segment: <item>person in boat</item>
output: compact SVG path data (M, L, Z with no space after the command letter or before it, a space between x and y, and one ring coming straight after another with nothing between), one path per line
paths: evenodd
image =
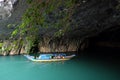
M54 59L54 56L51 56L51 59Z
M65 57L65 55L59 54L55 54L53 57L53 59L61 59Z

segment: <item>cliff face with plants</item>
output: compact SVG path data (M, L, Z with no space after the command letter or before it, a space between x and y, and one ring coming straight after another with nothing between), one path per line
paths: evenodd
M48 0L44 1L40 0L28 0L27 4L24 0L20 0L15 6L15 10L13 11L13 15L6 21L1 21L0 28L0 36L1 42L0 46L1 50L0 49L2 55L10 55L26 53L35 52L67 52L83 50L89 46L89 38L91 37L98 36L102 33L106 34L105 38L110 37L108 34L111 33L115 33L114 35L113 36L119 33L120 17L120 1L118 0L68 0L64 1L56 0ZM11 24L12 26L9 25L9 29L6 25ZM11 37L7 36L11 34ZM116 29L118 33L115 32ZM23 16L22 18L20 17Z

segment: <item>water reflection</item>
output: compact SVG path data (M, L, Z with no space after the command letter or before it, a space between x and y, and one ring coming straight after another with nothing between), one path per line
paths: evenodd
M0 72L1 70L0 76L2 76L1 80L24 80L22 79L31 80L120 80L119 74L119 70L120 66L113 64L106 64L106 62L101 61L98 59L93 59L83 56L79 57L79 58L77 57L71 60L62 62L33 62L28 60L23 56L10 56L12 57L6 56L8 57L0 57L0 67L1 65ZM7 78L6 76L7 74ZM16 76L13 76L14 75Z

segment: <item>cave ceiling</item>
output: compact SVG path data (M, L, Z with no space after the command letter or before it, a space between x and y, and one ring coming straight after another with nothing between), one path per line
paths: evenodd
M73 24L71 32L69 32L65 35L67 36L74 37L85 37L94 36L108 29L115 29L113 28L118 27L119 29L120 23L120 1L118 0L84 0L80 0L77 2L80 2L80 5L77 6L75 10L76 12L72 17L75 23ZM25 11L27 7L26 2L26 0L0 0L0 39L5 37L6 36L10 35L10 33L14 28L15 27L8 28L7 25L10 24L19 23L21 20L22 15ZM74 27L74 25L78 25L78 27ZM48 32L50 32L49 30Z

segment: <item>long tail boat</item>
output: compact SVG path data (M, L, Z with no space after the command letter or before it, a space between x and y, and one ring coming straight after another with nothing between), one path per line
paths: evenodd
M53 54L43 54L39 55L39 57L35 58L33 57L35 56L25 55L24 55L27 59L32 61L39 62L47 62L58 61L62 61L69 60L74 57L75 57L75 54L65 56L67 55L63 54L55 54L57 55Z

